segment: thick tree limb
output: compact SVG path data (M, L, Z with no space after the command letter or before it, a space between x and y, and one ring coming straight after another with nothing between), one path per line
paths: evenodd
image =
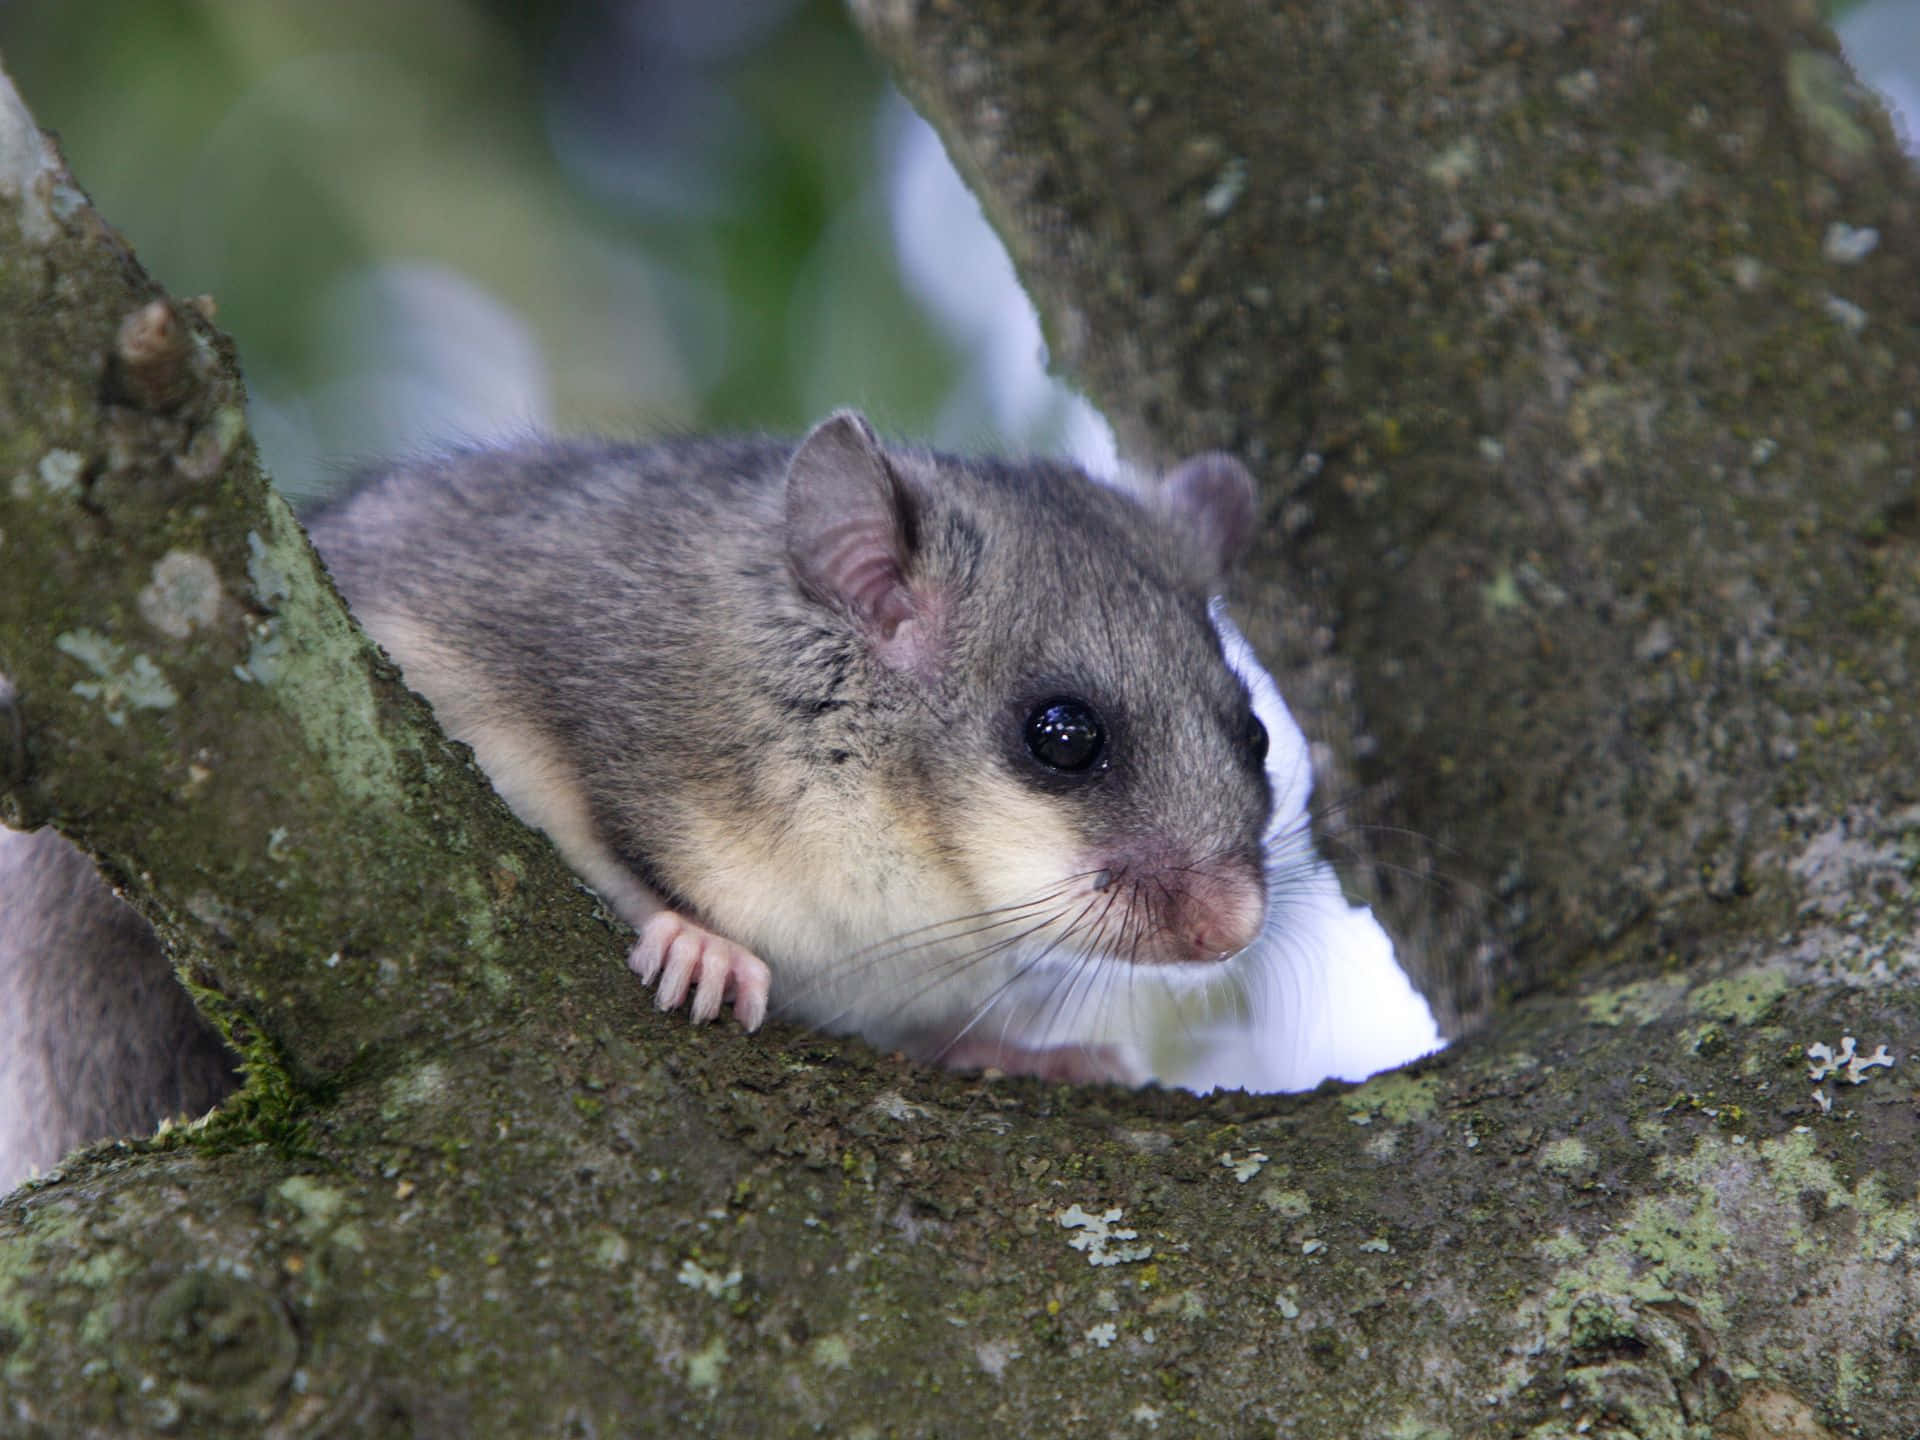
M1108 11L889 3L865 16L977 178L1048 312L1056 344L1142 446L1169 453L1230 440L1270 460L1325 459L1282 509L1268 550L1340 623L1303 678L1309 716L1346 678L1408 814L1513 879L1498 926L1556 960L1609 933L1621 959L1674 947L1693 963L1585 996L1536 996L1445 1061L1338 1096L1201 1101L940 1077L795 1035L692 1034L635 1006L612 938L368 657L253 470L227 356L189 313L184 399L165 373L109 378L118 327L155 292L14 121L0 134L0 546L0 664L20 688L28 764L6 792L10 819L54 819L104 858L204 982L275 1046L310 1099L267 1143L97 1152L0 1204L0 1430L304 1434L405 1427L430 1433L769 1433L1798 1434L1896 1434L1920 1407L1920 1165L1912 1066L1897 1040L1913 1033L1912 730L1875 721L1874 679L1904 676L1912 439L1893 419L1912 374L1910 179L1795 25L1684 7L1571 29L1484 4L1443 32L1429 10L1331 5L1252 19L1230 4ZM1821 1113L1800 1051L1846 1032L1903 1053ZM1819 258L1825 210L1884 237L1858 268ZM1695 883L1723 828L1741 884ZM1254 608L1274 637L1284 581L1267 570ZM1816 281L1870 316L1858 336L1833 319ZM1848 365L1852 431L1822 419Z
M1056 354L1144 453L1228 444L1269 463L1266 570L1289 590L1262 618L1303 669L1290 691L1359 775L1397 793L1392 812L1493 895L1494 932L1547 974L1599 941L1629 952L1692 954L1705 934L1779 923L1803 892L1792 862L1839 817L1880 845L1913 833L1920 790L1920 728L1906 722L1915 674L1920 254L1913 172L1805 5L1608 7L1550 3L1186 5L1158 19L1097 3L924 5L867 0L856 8L983 197L1041 305ZM1471 974L1433 954L1426 963L1474 1008Z

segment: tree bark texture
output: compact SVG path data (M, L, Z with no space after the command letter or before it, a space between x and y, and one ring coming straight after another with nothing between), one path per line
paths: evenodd
M1500 950L1519 948L1521 977L1556 972L1594 946L1687 959L1705 937L1793 913L1792 859L1837 818L1874 835L1913 833L1920 729L1906 722L1914 675L1919 275L1913 171L1805 6L1450 4L1176 5L1157 23L1134 7L867 3L867 25L985 200L1041 307L1057 360L1103 404L1136 454L1223 444L1266 462L1267 534L1261 638L1301 670L1289 692L1345 756L1347 772L1484 897ZM1427 939L1427 972L1474 1011L1471 926ZM1867 229L1879 243L1850 264Z
M1793 5L979 4L869 0L855 11L976 184L1042 308L1055 350L1145 459L1228 444L1267 469L1269 507L1245 607L1337 776L1450 854L1477 896L1438 923L1426 886L1383 892L1433 982L1473 1013L1484 954L1512 954L1499 979L1552 978L1441 1060L1340 1093L1208 1100L947 1077L797 1033L694 1032L637 1004L613 935L361 643L251 458L230 354L191 306L173 305L183 360L155 376L121 330L157 293L16 116L0 139L0 665L19 691L7 819L57 823L102 859L249 1051L250 1086L223 1121L152 1144L100 1148L0 1203L0 1433L945 1434L1904 1436L1920 1412L1920 1180L1914 871L1920 866L1911 640L1920 608L1913 410L1920 355L1913 176L1815 23ZM1808 1077L1813 1042L1842 1053L1837 1074Z

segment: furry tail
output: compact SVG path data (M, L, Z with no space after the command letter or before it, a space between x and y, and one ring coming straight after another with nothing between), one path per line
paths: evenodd
M237 1084L232 1057L184 992L150 927L111 893L88 859L51 829L26 834L0 828L0 1194L10 1189L35 1167L48 1168L77 1146L109 1136L150 1133L164 1116L205 1111Z

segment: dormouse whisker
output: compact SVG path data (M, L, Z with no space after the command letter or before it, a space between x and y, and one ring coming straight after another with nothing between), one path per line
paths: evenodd
M1104 896L1090 897L1080 913L1069 922L1063 934L1056 937L1035 955L1025 960L987 996L976 1005L972 1014L959 1029L952 1034L936 1053L935 1060L944 1059L984 1019L1008 992L1036 968L1043 964L1074 932L1088 913L1096 906L1109 907L1112 902Z
M1057 918L1052 915L1044 915L1036 922L1012 934L998 937L991 945L971 950L959 955L937 959L932 973L914 978L925 982L902 1000L897 1008L905 1008L968 970L985 963L1047 929ZM852 1000L825 1023L829 1029L839 1023L849 1011L868 1002L872 997L863 996ZM886 954L871 957L859 968L866 970L892 957ZM819 983L823 987L844 975L845 971L836 971L822 977Z

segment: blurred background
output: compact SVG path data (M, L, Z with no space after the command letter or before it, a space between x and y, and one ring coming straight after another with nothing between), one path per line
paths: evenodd
M278 483L297 499L325 492L363 458L539 425L626 435L727 427L797 431L838 403L862 406L884 429L949 445L1065 451L1104 471L1113 461L1104 422L1046 375L1041 336L1003 253L929 131L893 92L831 0L0 0L0 57L42 124L59 132L74 173L174 294L212 293L244 360L257 436ZM1920 129L1920 0L1870 0L1830 8L1861 71Z
M633 436L692 429L800 430L838 404L860 405L886 430L956 446L1065 450L1110 465L1104 423L1045 375L1041 334L1002 251L929 130L897 96L830 0L0 0L0 59L42 125L57 132L75 175L173 294L212 293L242 355L256 433L276 482L296 499L324 493L367 457L543 426Z

